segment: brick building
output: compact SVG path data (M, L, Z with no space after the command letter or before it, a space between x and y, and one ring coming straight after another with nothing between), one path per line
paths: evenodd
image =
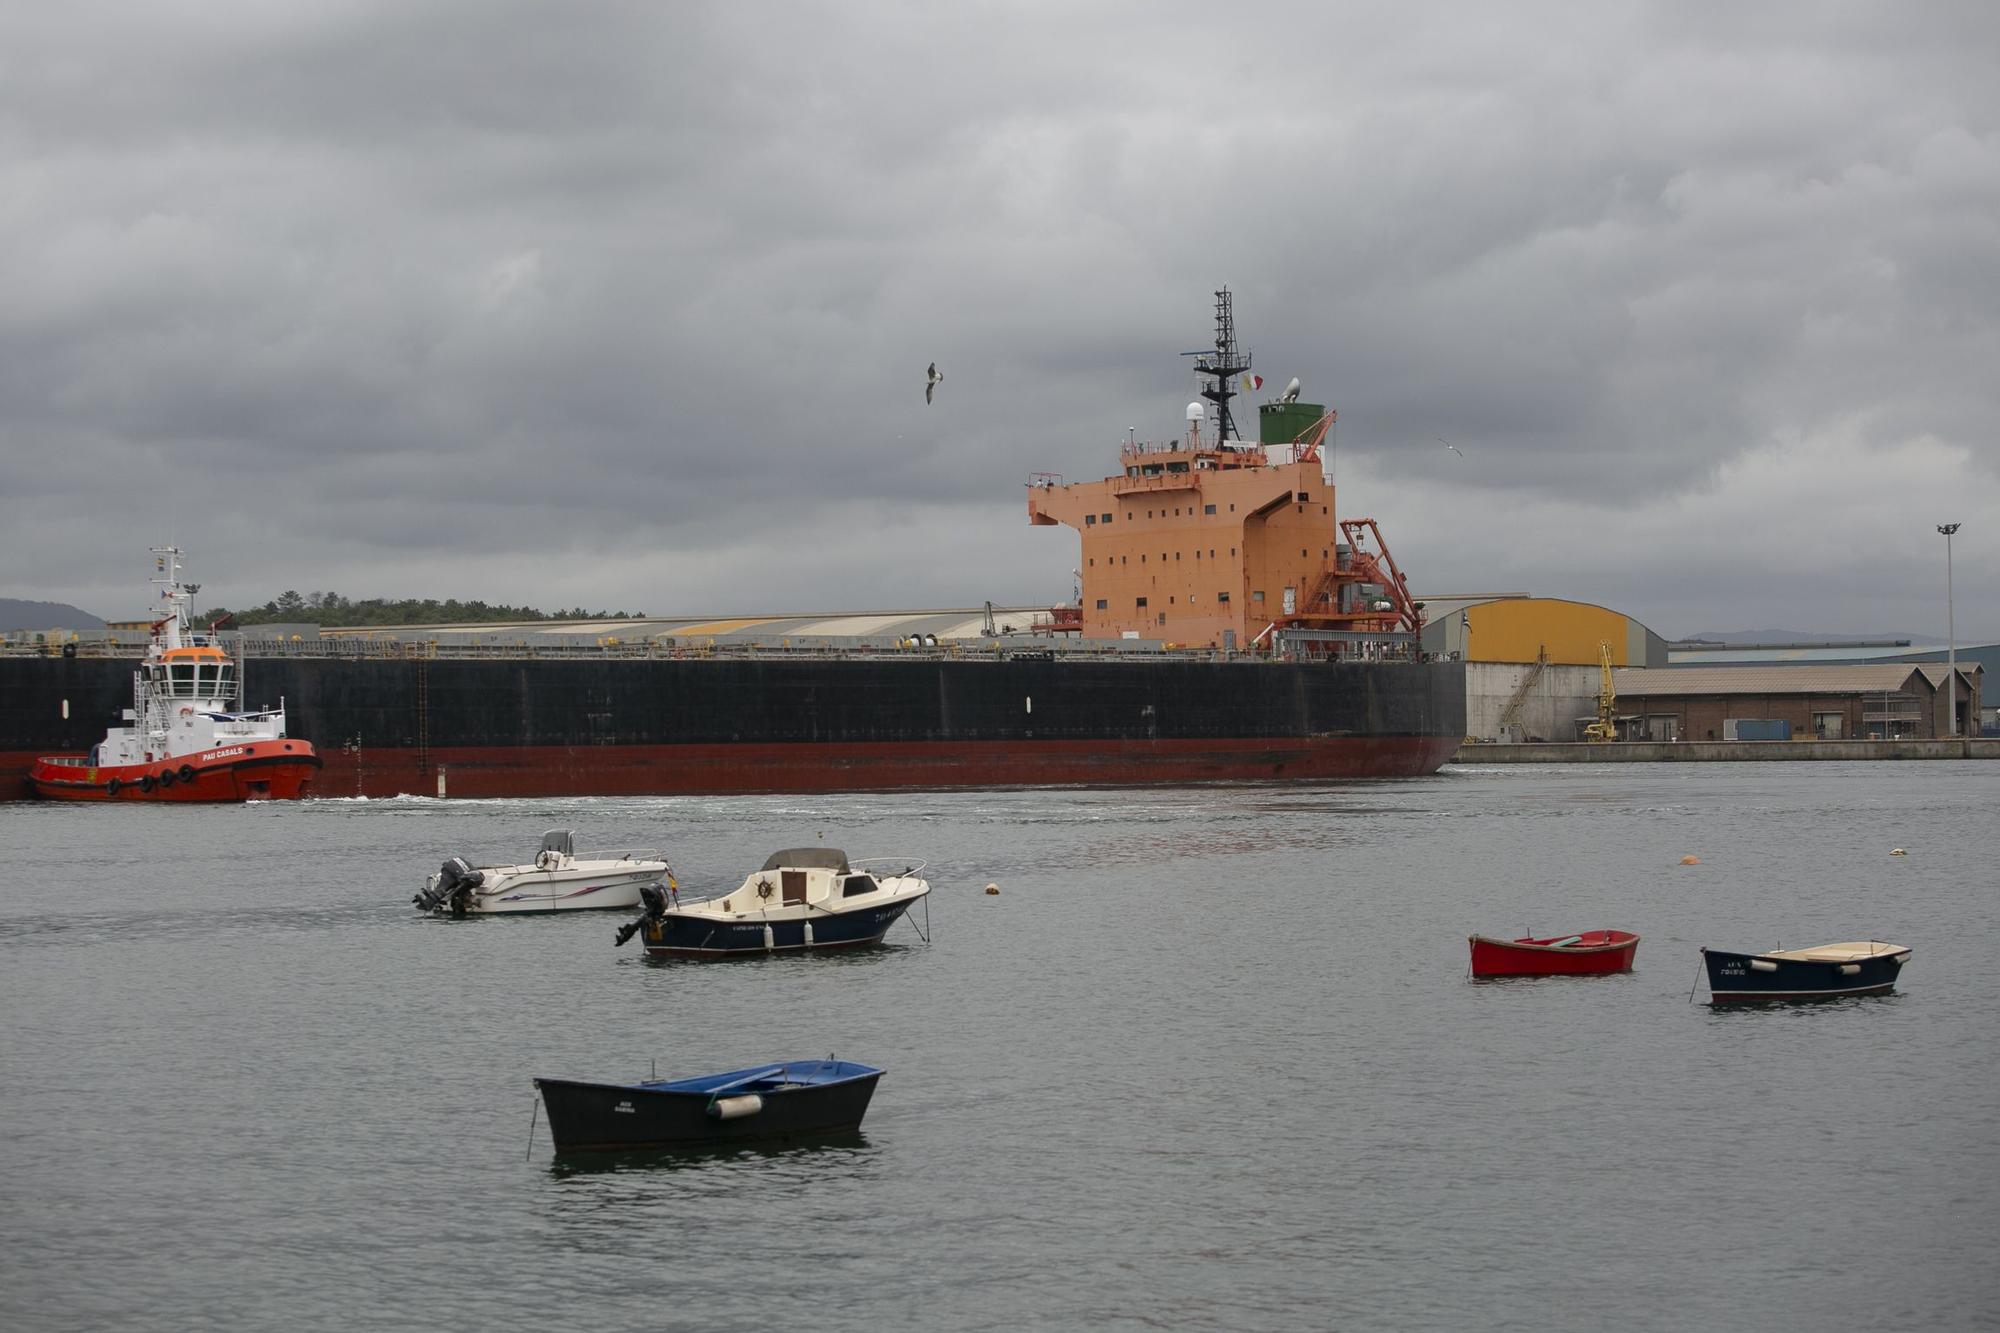
M1727 739L1729 719L1783 720L1794 737L1833 739L1927 739L1950 734L1943 712L1947 672L1927 664L1704 667L1620 670L1614 673L1618 714L1635 718L1633 738L1706 741ZM1979 718L1980 671L1959 669L1957 686L1960 720Z

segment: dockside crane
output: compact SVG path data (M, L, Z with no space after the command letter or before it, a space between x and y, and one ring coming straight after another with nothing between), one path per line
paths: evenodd
M1600 641L1600 687L1597 698L1597 720L1585 726L1584 732L1585 740L1593 742L1608 742L1616 739L1614 709L1616 697L1610 647L1608 642Z

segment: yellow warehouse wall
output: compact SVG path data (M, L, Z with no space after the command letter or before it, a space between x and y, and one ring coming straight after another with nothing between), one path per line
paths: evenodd
M1470 629L1466 660L1484 662L1534 662L1545 649L1549 663L1599 665L1599 643L1609 643L1614 666L1643 665L1629 660L1629 617L1599 606L1552 599L1536 598L1483 603L1466 608Z

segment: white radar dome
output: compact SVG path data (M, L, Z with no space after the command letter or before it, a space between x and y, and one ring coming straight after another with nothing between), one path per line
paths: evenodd
M1205 406L1200 402L1190 402L1186 409L1186 419L1191 422L1205 420Z

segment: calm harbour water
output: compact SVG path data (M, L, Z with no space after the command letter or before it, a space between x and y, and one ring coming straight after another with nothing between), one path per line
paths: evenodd
M0 808L0 1328L40 1329L633 1328L1942 1328L1990 1326L2000 1305L2000 967L1994 964L2000 763L1460 767L1423 781L1330 785L563 801L329 801L208 809ZM456 922L419 918L407 900L444 856L525 861L554 827L575 827L580 848L661 846L688 890L731 887L775 848L821 840L854 855L929 860L931 944L900 924L882 949L839 956L661 964L610 943L622 914ZM832 1146L576 1166L530 1132L534 1074L615 1080L832 1054L888 1068L859 1138ZM1897 996L1741 1012L1688 1003L1701 944L1762 949L1877 936L1916 949ZM1464 937L1605 927L1642 934L1634 974L1471 984Z

